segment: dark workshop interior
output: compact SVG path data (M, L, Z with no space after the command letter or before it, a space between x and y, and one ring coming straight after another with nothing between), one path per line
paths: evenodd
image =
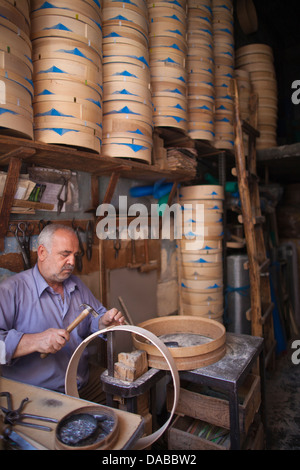
M155 3L145 0L0 0L0 450L109 450L119 464L118 451L141 450L158 455L168 452L187 456L203 450L300 450L300 55L299 0L165 0Z

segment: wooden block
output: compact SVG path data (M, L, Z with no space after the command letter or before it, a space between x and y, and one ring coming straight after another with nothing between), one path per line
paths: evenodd
M130 353L122 352L118 354L118 361L129 367L133 368L135 370L135 374L136 378L137 378L146 372L148 368L147 354L145 351L141 350L137 350Z
M120 362L116 362L114 365L114 374L115 378L126 381L131 382L133 382L136 378L135 372L136 372L134 368Z

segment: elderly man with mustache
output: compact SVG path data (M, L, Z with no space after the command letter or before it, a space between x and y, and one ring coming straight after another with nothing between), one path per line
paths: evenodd
M0 284L0 342L4 351L5 361L2 356L2 373L4 377L64 393L64 380L67 366L74 351L84 338L97 331L106 327L124 323L124 316L116 309L106 310L79 278L72 274L79 249L76 233L69 227L56 224L49 224L41 232L38 239L38 259L36 264L33 268L14 275L8 278ZM76 318L83 309L80 305L84 303L90 305L99 315L96 319L90 315L84 320L69 334L66 330L67 326ZM88 362L88 351L83 354L78 369L78 385L79 393L87 385L89 377ZM40 358L41 353L49 354L44 360Z

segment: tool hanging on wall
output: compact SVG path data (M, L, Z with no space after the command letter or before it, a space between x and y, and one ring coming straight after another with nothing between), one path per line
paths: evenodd
M83 265L82 262L82 257L84 256L85 252L81 238L80 233L82 233L85 231L80 227L75 225L75 222L73 218L72 225L72 226L77 236L79 244L79 248L80 250L76 257L76 266L79 272L80 271L81 273Z
M133 269L139 268L141 265L141 263L137 263L136 259L135 246L135 240L133 239L131 239L131 263L128 263L127 266L128 268Z
M119 237L119 231L120 230L116 229L116 238L114 240L113 244L115 252L115 258L117 258L118 257L119 251L121 248L121 241Z
M41 233L41 232L47 225L51 224L51 221L50 220L46 221L43 219L41 219L38 224L39 233Z
M86 227L86 256L89 261L91 260L92 256L93 237L94 231L94 226L93 222L89 220Z
M148 240L146 237L144 240L144 247L145 259L145 263L140 266L139 270L142 272L148 272L154 270L155 270L159 267L158 266L157 260L153 260L149 261L149 253Z
M20 222L17 224L9 224L9 232L13 233L21 250L24 264L24 269L28 269L31 267L30 256L30 237L33 232L33 229L30 224L28 224L25 222Z
M64 177L62 177L63 181L63 184L57 196L58 203L57 204L57 215L61 215L60 214L64 205L67 200L68 196L68 179L67 179Z
M131 316L130 315L126 306L121 296L119 296L118 299L122 309L123 309L123 313L124 313L128 321L128 324L133 325L134 325L134 323Z

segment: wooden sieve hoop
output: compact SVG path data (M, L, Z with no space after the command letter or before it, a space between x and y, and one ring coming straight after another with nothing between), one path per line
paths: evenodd
M100 330L86 338L77 348L74 352L69 362L66 373L65 380L65 388L66 394L79 398L76 378L77 376L78 363L84 350L91 341L102 334L113 331L126 331L141 336L149 341L156 346L164 358L171 373L173 381L174 391L174 399L172 409L169 417L162 427L150 435L140 438L134 446L134 450L142 450L155 442L165 431L171 422L179 400L180 382L178 371L174 359L169 350L162 341L151 332L137 326L129 325L119 325Z
M210 342L193 346L181 347L173 347L169 349L176 363L178 370L188 370L193 369L214 363L223 357L226 351L226 331L224 326L219 322L205 318L188 315L181 315L177 316L160 317L143 322L139 326L154 333L158 337L167 334L196 334L210 338ZM164 361L153 346L142 341L133 336L133 343L136 348L146 350L149 356L148 361L150 366L165 369Z

